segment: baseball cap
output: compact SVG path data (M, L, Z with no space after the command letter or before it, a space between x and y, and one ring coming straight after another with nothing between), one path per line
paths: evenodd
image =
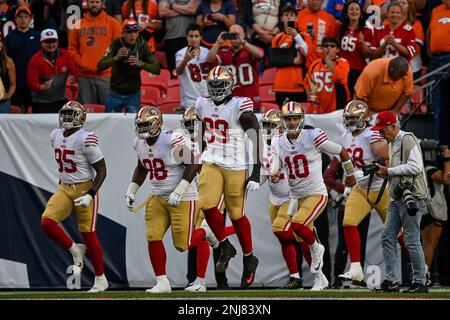
M122 31L129 32L137 31L139 30L139 26L137 22L135 20L131 19L126 19L122 24Z
M388 125L392 125L397 123L397 121L396 117L392 112L388 111L381 111L377 116L375 122L375 126L370 129L373 131L377 131L382 130L388 126Z
M41 32L40 41L42 42L46 40L54 39L58 40L58 35L56 31L57 30L51 29L46 29Z
M28 13L31 17L32 14L29 8L25 5L22 5L18 7L15 12L15 17L17 17L19 13L24 12Z

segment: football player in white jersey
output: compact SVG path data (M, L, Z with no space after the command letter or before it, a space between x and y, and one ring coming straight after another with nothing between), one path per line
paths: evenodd
M71 252L73 256L74 264L73 273L79 277L84 266L83 258L87 249L87 251L95 271L95 282L89 292L104 292L108 287L108 283L104 273L103 258L103 252L96 235L96 227L98 203L98 197L97 193L106 177L106 167L104 157L98 145L98 136L88 129L82 128L86 120L86 113L83 106L75 101L69 101L59 110L59 122L60 128L54 129L51 134L51 141L59 171L59 186L48 202L42 217L41 226L44 232L53 240ZM76 214L80 231L83 238L84 244L75 244L58 224L66 219L73 210Z
M137 136L134 143L134 148L139 158L125 196L127 207L132 210L136 192L144 182L148 173L150 181L152 192L147 203L145 216L147 233L148 249L151 263L158 283L146 292L155 293L166 293L171 292L171 286L166 274L166 252L162 239L170 226L174 247L182 252L195 245L190 239L194 239L193 230L195 218L198 211L198 192L194 178L198 169L199 165L194 163L194 156L183 134L170 131L162 132L163 119L159 108L148 106L142 106L136 115L135 126Z
M193 238L201 238L199 239L193 239L192 242L197 244L195 248L189 248L188 257L188 279L193 272L190 270L196 268L197 278L188 285L184 290L193 292L204 291L205 284L203 280L205 276L210 252L209 246L219 253L214 252L214 261L218 260L219 254L220 256L219 242L212 232L204 218L204 213L200 210L195 222L195 229L193 233ZM184 113L181 120L181 126L186 132L187 136L187 141L191 143L191 149L194 154L195 164L201 163L201 155L202 151L205 147L205 143L201 138L202 136L201 131L202 127L194 106L190 106ZM215 276L218 287L226 288L228 286L225 272L221 273L216 272ZM233 226L226 227L226 235L234 234L234 230ZM224 202L222 197L218 206L219 210L223 211L223 206ZM191 260L195 259L195 263ZM225 223L225 218L222 222Z
M271 141L274 135L279 134L281 130L282 122L280 116L280 110L272 109L264 113L260 120L260 125L263 132L263 152L261 176L261 185L268 181L270 192L269 214L272 225L272 231L279 241L281 246L282 254L288 268L290 276L289 281L281 289L293 290L302 288L303 284L299 274L299 267L297 263L297 253L294 244L296 239L290 225L290 218L287 214L287 210L289 206L290 196L290 190L285 170L274 183L268 177L270 170L270 165L272 154L270 149Z
M207 91L206 78L212 66L207 60L207 56L209 51L207 48L200 46L200 43L202 35L202 27L194 22L187 27L186 32L187 46L178 51L175 56L176 62L176 73L180 78L180 90L181 106L183 107L183 111L194 104L196 100L199 96L207 96Z
M243 273L241 279L241 288L246 289L253 283L258 260L253 254L251 230L250 222L244 212L246 189L251 191L259 189L260 171L259 123L253 111L253 103L251 99L246 97L233 97L232 92L235 82L234 76L228 68L221 66L216 66L209 73L207 83L209 97L200 97L196 100L195 107L198 115L205 127L204 137L207 146L202 155L203 164L199 179L199 189L202 209L208 224L220 242L221 255L216 266L217 272L225 272L230 259L235 256L236 251L227 238L223 224L223 219L217 205L223 193L224 194L225 206L239 240L244 255L243 262ZM257 153L253 158L255 159L251 176L247 176L248 163L245 139L245 134L249 136Z
M369 179L370 175L364 175L363 171L363 167L370 165L377 159L387 162L389 159L389 149L386 140L382 138L378 131L371 131L368 123L370 119L368 106L365 102L358 100L352 100L345 107L343 113L343 123L346 130L341 139L342 146L346 148L352 159L355 169L355 176L357 180L357 185L351 190L346 201L343 224L344 228L344 235L351 262L350 271L338 276L343 279L350 280L356 285L363 285L364 276L360 259L360 251L361 247L359 231L357 227L364 218L369 214L372 209L375 209L384 223L387 214L389 203L389 191L385 189L386 183L383 188L383 179L374 174Z
M316 274L312 290L324 290L328 285L328 280L322 272L323 256L325 249L316 239L313 230L314 221L325 209L328 200L327 191L322 175L322 159L321 152L339 155L343 163L343 167L347 177L346 184L352 186L356 183L353 166L346 149L340 145L328 140L327 135L321 129L315 128L308 129L304 128L305 115L300 103L291 101L282 106L281 115L285 132L273 138L271 148L273 156L270 170L272 179L278 179L281 173L282 166L286 168L290 189L290 202L288 210L288 215L292 216L291 225L293 232L309 245L311 253L311 273Z

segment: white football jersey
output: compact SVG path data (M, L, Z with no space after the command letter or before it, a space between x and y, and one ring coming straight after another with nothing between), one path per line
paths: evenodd
M55 158L58 164L59 178L61 182L68 184L80 183L93 180L96 174L95 170L93 169L92 164L97 162L103 159L103 155L98 146L98 136L92 131L82 128L66 138L63 134L66 129L58 128L53 130L50 136L51 143L55 153Z
M200 46L200 55L190 60L186 65L183 72L180 76L180 94L181 104L185 109L193 105L199 96L207 96L208 94L206 82L206 78L211 68L211 64L207 62L208 49ZM178 66L183 60L186 53L187 47L180 49L176 54L176 66Z
M346 148L352 160L356 172L355 177L357 177L357 183L360 188L367 189L369 176L363 176L362 167L366 165L370 165L375 158L371 148L371 143L382 141L383 139L378 131L370 131L371 127L367 127L354 137L350 132L346 131L341 138L341 143L344 148ZM374 175L370 191L379 191L384 179Z
M270 163L272 160L272 153L268 144L264 142L263 151L263 155L261 171L261 178L260 183L263 184L267 180L269 185L270 191L270 202L275 205L281 205L286 202L290 200L290 190L287 178L286 172L283 167L280 177L280 180L276 183L271 182L268 178L268 175L270 171Z
M245 112L253 111L253 103L251 99L246 97L234 97L226 103L218 106L215 105L212 99L204 97L199 97L196 102L195 106L198 115L203 122L205 129L204 138L206 142L207 146L202 155L202 161L206 163L213 163L227 170L244 170L248 168L245 139L245 134L239 121L241 114Z
M273 157L278 156L282 164L286 171L288 177L290 190L293 198L300 199L306 196L315 195L328 195L322 174L322 158L320 148L321 145L328 140L327 134L318 128L314 129L302 129L297 139L291 142L287 137L286 133L273 137L271 149Z
M135 138L134 148L141 163L148 171L152 192L156 195L167 200L184 176L185 165L181 163L181 159L176 159L173 151L175 147L186 145L186 139L183 134L170 131L161 132L154 145L149 146L145 139L141 139ZM198 200L198 193L195 181L192 181L181 201Z

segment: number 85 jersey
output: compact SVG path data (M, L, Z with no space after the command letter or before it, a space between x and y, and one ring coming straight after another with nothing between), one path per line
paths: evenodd
M251 99L246 97L234 97L223 105L216 106L211 98L199 97L195 104L195 108L205 127L204 139L207 145L207 149L203 152L201 160L206 163L215 164L225 169L235 171L248 169L248 163L246 157L245 133L239 121L241 114L245 112L253 111L253 103Z
M96 173L91 164L95 163L104 158L103 154L98 146L98 136L93 132L83 128L65 138L63 134L66 129L58 128L52 131L50 138L55 154L55 159L58 164L59 178L61 182L68 184L80 183L92 180L95 177Z
M328 195L322 174L322 156L319 149L322 144L329 140L327 136L319 127L314 129L302 129L297 139L291 142L288 138L286 133L276 136L272 139L271 148L273 156L273 162L278 157L282 164L286 169L292 198L299 199L312 195Z

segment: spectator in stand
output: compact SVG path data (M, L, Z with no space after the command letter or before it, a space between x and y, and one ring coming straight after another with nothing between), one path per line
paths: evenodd
M339 32L340 46L340 56L348 61L350 68L348 79L348 88L350 93L350 97L352 97L354 93L354 86L359 76L366 65L366 58L370 56L370 46L373 35L373 30L366 26L366 20L364 16L362 8L358 0L350 0L344 5Z
M140 29L139 32L143 40L147 41L151 51L155 53L156 49L156 45L154 35L155 30L159 30L163 27L162 20L159 15L158 9L158 5L155 0L128 0L123 3L122 8L122 14L125 19L131 19L137 21Z
M196 23L203 27L203 31L202 44L208 48L211 48L215 43L220 33L228 31L230 27L236 23L237 14L235 5L229 0L203 0L197 8L196 17Z
M121 6L122 1L116 0L105 0L105 10L108 15L115 18L120 23L122 23L123 19L122 17Z
M330 14L336 18L334 19L341 21L344 13L345 4L349 2L345 0L328 0L327 3L326 7L326 11ZM361 11L361 12L365 12L369 4L370 3L365 1L367 0L359 0L361 1L356 0L360 7Z
M55 29L46 29L41 32L40 40L42 49L35 54L29 62L27 75L29 88L32 90L32 105L33 113L57 113L68 100L66 96L66 83L69 77L71 82L76 82L77 72L75 64L67 51L63 49L58 48L58 35Z
M198 97L203 96L208 96L206 81L206 78L211 68L211 64L207 61L208 49L200 46L202 34L202 29L197 23L191 23L186 30L186 35L188 46L180 50L176 54L176 73L180 78L180 87L181 109L176 112L184 112L186 109L194 104Z
M16 29L9 32L5 38L4 43L8 53L15 63L16 71L16 90L11 99L12 105L19 106L24 114L30 105L31 107L31 92L27 84L27 69L28 63L31 58L40 48L40 33L30 27L32 16L30 11L27 6L20 6L15 13L15 19Z
M279 1L265 0L255 0L251 1L246 1L244 9L244 19L245 23L251 31L251 35L249 40L251 44L255 45L263 49L266 57L269 57L272 40L273 37L276 33L274 29L279 22L280 9L280 5ZM260 75L264 71L265 61L262 60L258 71Z
M355 84L355 91L354 98L366 102L371 113L376 113L388 110L397 115L404 104L412 93L413 89L413 79L412 70L408 62L405 58L399 56L394 58L381 58L370 62L365 68Z
M324 0L308 0L308 7L299 12L296 21L296 28L304 38L309 37L311 40L311 45L308 41L308 52L305 65L309 68L312 62L324 56L321 45L324 37L337 37L339 28L334 17L323 10L321 8L323 4Z
M442 0L442 4L438 6L432 11L430 23L427 35L427 51L430 58L427 71L429 73L449 63L450 63L450 9L450 0ZM444 89L445 80L440 81L440 80L446 73L450 72L449 67L431 76L429 80L439 82L432 94L432 112L434 112L435 122L435 136L440 138L441 142L443 134L440 132L441 122L444 123L444 117L441 117L441 108L448 108L448 106L441 102L441 95L444 95L443 87ZM450 83L447 78L447 83Z
M14 94L16 87L16 75L15 66L13 61L7 54L6 49L3 43L3 38L4 37L0 36L0 78L4 88L4 95L0 99L0 113L9 113L10 111L11 104L10 97Z
M276 102L280 108L288 101L305 102L307 99L304 86L303 73L301 66L309 50L309 46L295 28L289 26L289 22L295 22L296 14L294 7L290 5L286 5L282 10L281 23L275 30L282 30L272 38L272 44L273 52L271 58L271 62L276 68L276 72L274 80L274 87ZM293 59L289 62L285 55L289 50L292 51L291 56ZM285 52L283 56L283 51Z
M121 31L121 26L117 20L107 15L103 8L104 3L103 0L88 0L88 13L80 21L80 29L76 29L70 30L69 37L69 51L75 62L78 68L79 79L78 84L79 88L78 95L79 102L82 104L106 104L107 97L109 89L111 70L107 69L102 71L97 71L97 64L103 56L111 42L115 39L120 37Z
M146 41L142 39L139 34L140 26L135 20L125 20L123 24L121 37L112 41L106 53L98 63L97 67L100 72L112 67L111 81L106 104L106 112L121 112L123 106L128 113L136 113L140 107L141 85L141 79L140 74L142 69L154 74L160 74L160 66L150 49Z
M9 31L9 30L15 27L14 20L14 15L16 7L16 1L13 1L13 4L9 3L11 1L5 0L0 0L0 31L3 36L3 40L7 35Z
M172 78L176 78L175 68L176 69L175 57L177 52L181 49L187 46L186 34L185 33L189 24L195 22L195 13L200 2L200 0L160 0L158 8L160 17L165 19L165 27L166 33L164 37L164 43L167 67L171 73Z
M316 59L311 65L306 75L305 82L305 86L312 102L314 107L314 113L327 113L335 111L337 109L343 109L350 97L347 85L347 81L350 68L349 63L338 55L339 50L339 41L334 37L324 37L322 41L322 50L325 55L324 58ZM316 99L311 97L317 95Z
M421 51L424 44L424 33L421 22L416 19L416 12L413 0L398 0L398 2L402 8L402 17L405 22L409 24L413 28L415 35L416 48L416 52L414 56L410 62L412 67L414 80L420 77L422 70L422 66Z
M61 21L61 4L60 0L33 0L29 2L29 8L32 13L33 17L33 30L41 31L47 28L58 29Z
M257 67L258 62L264 57L264 53L262 49L249 43L245 38L245 34L242 27L235 24L229 28L229 33L235 35L235 39L230 41L232 46L224 46L225 41L223 37L226 33L222 32L219 36L215 44L210 50L208 54L207 61L213 64L226 66L232 70L235 76L236 82L233 92L234 96L248 97L252 99L254 107L254 112L260 112L261 105L261 101L259 93L259 83Z
M415 33L411 25L406 22L402 17L402 6L397 2L393 2L388 5L387 12L388 23L375 30L375 32L371 47L372 53L371 58L373 59L382 58L380 57L387 58L399 56L405 57L409 62L416 54L416 48Z

